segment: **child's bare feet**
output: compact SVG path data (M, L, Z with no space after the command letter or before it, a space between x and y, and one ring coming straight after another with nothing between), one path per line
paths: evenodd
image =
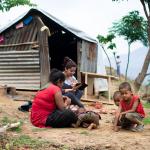
M88 128L90 130L98 128L97 127L97 125L93 123L91 123Z

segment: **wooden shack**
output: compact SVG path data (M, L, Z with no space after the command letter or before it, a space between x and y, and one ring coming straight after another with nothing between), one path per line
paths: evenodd
M62 65L64 57L68 56L76 62L78 66L77 75L78 79L80 79L80 71L89 72L96 72L97 68L97 54L98 50L97 41L89 37L81 31L73 28L67 25L61 21L44 11L39 9L31 9L25 13L15 20L10 23L6 26L0 30L0 85L4 85L13 86L17 89L38 90L48 82L49 75L51 68L57 68L62 70Z

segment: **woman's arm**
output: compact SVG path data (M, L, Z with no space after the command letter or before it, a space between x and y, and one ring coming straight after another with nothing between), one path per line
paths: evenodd
M63 89L64 91L64 93L70 92L74 91L73 87L72 89Z
M63 110L65 108L65 104L63 98L61 91L60 91L56 93L55 96L55 101L56 105L59 110Z
M69 85L65 83L64 83L62 87L62 93L64 94L65 93L74 91L71 85Z

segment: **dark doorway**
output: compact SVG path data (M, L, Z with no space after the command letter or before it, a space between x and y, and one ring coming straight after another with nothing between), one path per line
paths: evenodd
M75 36L68 32L65 32L61 30L59 31L58 31L51 35L48 40L49 44L49 48L50 62L50 69L55 68L60 69L58 70L63 70L63 61L65 56L67 56L69 57L77 63L77 40Z

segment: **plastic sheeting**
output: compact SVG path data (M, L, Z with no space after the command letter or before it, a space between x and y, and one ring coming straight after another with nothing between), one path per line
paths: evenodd
M104 62L102 55L102 48L98 42L98 49L97 64L97 72L96 73L104 75L106 75L106 72ZM99 93L99 91L108 91L108 84L106 79L95 78L94 83L95 94Z

